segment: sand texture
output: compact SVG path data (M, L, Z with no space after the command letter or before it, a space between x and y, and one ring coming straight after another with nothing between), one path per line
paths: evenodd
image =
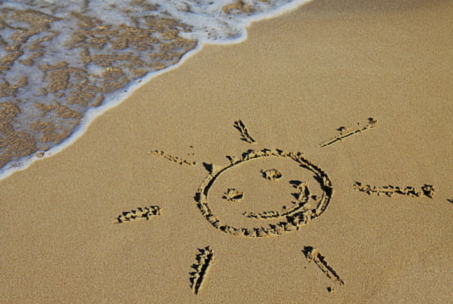
M177 69L159 76L139 89L129 99L95 120L85 135L67 149L1 181L0 214L0 303L409 303L451 303L453 296L453 125L450 120L453 113L453 39L453 2L445 1L400 0L396 1L316 0L284 16L252 24L247 42L226 46L208 46Z

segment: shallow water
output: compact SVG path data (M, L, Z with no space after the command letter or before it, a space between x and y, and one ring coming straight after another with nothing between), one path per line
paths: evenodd
M223 44L236 43L246 39L246 27L253 21L276 16L309 1L305 0L291 1L287 0L267 1L262 0L236 1L173 1L133 0L129 1L107 0L73 0L64 2L51 0L18 0L1 2L0 10L0 179L26 167L37 159L50 156L60 151L75 141L87 128L90 122L110 108L117 105L142 84L163 72L176 67L206 44Z

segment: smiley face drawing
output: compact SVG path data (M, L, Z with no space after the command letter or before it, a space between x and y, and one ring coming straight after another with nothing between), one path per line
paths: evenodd
M256 238L266 238L280 236L297 231L324 213L327 209L334 194L334 188L330 177L322 168L312 162L302 152L292 152L279 149L266 149L249 149L238 157L226 156L229 161L225 166L216 166L206 163L202 163L209 173L195 192L194 199L201 214L213 227L221 232L235 237ZM250 164L257 164L268 163L269 159L284 164L285 168L294 169L290 178L282 178L287 172L282 173L279 169L254 170L255 173L259 173L266 182L289 186L293 189L291 205L284 203L280 210L253 212L243 210L238 220L236 213L234 218L225 216L224 211L226 205L243 208L242 200L246 200L248 206L262 206L263 201L254 201L248 199L249 192L244 192L239 189L231 187L224 188L229 176L240 176L244 173L242 166ZM375 187L357 182L351 187L355 190L371 195L385 195L389 197L396 195L403 195L411 197L423 197L434 198L434 187L426 184L419 189L412 187L397 187L393 186ZM200 249L196 257L196 261L191 267L195 270L190 273L190 285L194 294L198 294L216 257L216 253L209 245ZM331 281L340 285L345 284L335 270L327 263L326 259L316 247L306 246L301 250L309 262L314 262L318 267ZM150 219L161 214L159 206L151 206L125 212L117 218L117 224L140 219ZM326 142L319 144L321 148L334 144L355 135L374 128L378 122L374 119L370 118L367 125L354 129L342 127L338 129L339 134ZM180 165L195 166L196 162L187 160L171 155L156 149L149 154L164 158ZM242 140L250 144L256 144L242 121L238 120L233 126L240 132ZM241 174L230 174L237 168L241 168ZM309 185L315 185L314 189L309 188L308 178L314 179ZM328 287L329 293L335 289ZM266 190L259 188L260 193ZM240 185L246 187L245 182ZM272 186L266 188L273 190Z
M230 163L220 168L211 171L200 186L195 196L199 210L205 219L215 228L225 233L236 236L255 237L266 237L283 235L290 232L299 230L301 226L308 224L311 220L320 216L327 208L334 192L331 180L327 174L320 168L311 162L301 153L288 152L277 149L264 149L258 151L250 150L241 155L239 158L229 157ZM246 228L236 227L223 221L212 210L210 203L213 199L210 194L211 190L218 179L230 170L247 162L254 162L270 158L281 158L291 162L295 165L311 172L322 190L322 194L320 198L310 197L310 191L307 183L294 180L290 182L297 191L293 195L297 200L292 207L284 206L281 211L265 211L260 213L246 212L243 215L249 218L264 220L278 220L277 224L269 224L264 227ZM276 170L270 170L268 171L263 171L263 176L270 180L275 179L282 174ZM314 199L315 202L309 204L310 199ZM229 189L228 192L231 193L236 189Z

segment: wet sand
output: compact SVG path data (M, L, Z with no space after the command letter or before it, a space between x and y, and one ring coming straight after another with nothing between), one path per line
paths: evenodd
M451 38L453 5L448 1L399 1L317 0L281 17L256 23L250 29L247 42L228 46L207 46L182 66L151 81L123 103L97 119L82 138L64 151L2 181L0 228L2 239L0 262L1 303L297 303L449 303L453 297L453 246L452 237L453 199L452 124L453 73L451 69L453 42ZM266 237L253 237L226 232L208 221L197 206L196 193L205 178L231 163L225 156L239 156L249 150L278 149L290 155L300 152L332 182L333 194L326 211L295 231ZM307 182L315 203L326 191L314 177L318 171L300 167L285 156L244 162L220 175L209 189L211 211L230 227L268 227L269 220L244 217L243 212L278 211L298 199L294 181ZM324 148L321 144L341 134L346 135L367 126L369 117L378 120L374 127L339 140ZM256 144L241 140L241 133L233 125L240 118ZM244 197L236 202L221 198L228 188L240 190ZM353 189L356 182L382 192L379 196ZM273 170L283 173L277 180L267 180L260 171ZM423 185L432 185L436 189L432 198L423 191ZM158 205L160 214L142 208ZM166 157L147 153L154 150L164 151ZM138 210L134 219L131 210Z

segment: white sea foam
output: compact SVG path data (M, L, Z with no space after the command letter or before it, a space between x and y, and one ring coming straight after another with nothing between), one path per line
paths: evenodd
M20 113L11 124L15 130L31 134L36 141L38 150L20 159L13 159L0 170L0 179L6 178L14 172L26 168L37 159L54 155L72 144L85 132L92 121L109 109L121 103L139 87L156 76L176 68L188 58L201 50L204 44L229 44L244 41L247 36L247 28L252 22L277 16L312 0L276 0L272 1L244 0L240 2L229 0L208 1L158 0L129 1L109 0L71 0L65 1L43 0L17 0L0 3L0 11L9 9L17 11L32 10L59 18L53 22L50 31L37 34L27 39L29 44L50 35L57 30L59 34L48 42L43 42L44 53L32 66L26 66L19 60L14 62L5 73L0 68L0 86L4 82L11 84L18 83L23 75L28 75L27 89L19 89L17 98L0 97L0 103L20 99ZM37 67L45 65L55 66L64 61L73 69L83 69L87 74L85 82L70 78L70 84L75 85L87 83L95 86L104 83L101 75L106 71L106 67L98 64L82 62L82 49L77 47L71 48L66 47L80 27L80 21L73 17L74 13L98 20L104 26L115 26L123 24L130 27L146 28L143 19L150 16L174 19L180 24L187 25L191 31L178 28L180 37L195 40L198 44L188 50L174 48L173 52L182 52L182 57L176 62L155 55L153 60L161 61L167 68L156 70L149 69L147 74L140 78L134 76L131 68L121 68L127 83L117 90L101 94L104 99L102 105L95 107L85 106L64 101L64 97L57 100L57 105L63 104L71 110L82 114L82 118L77 121L77 126L71 129L74 119L62 118L54 113L44 114L33 105L37 103L50 106L55 104L54 95L49 98L49 93L42 93L43 80L48 78L45 72ZM157 39L156 46L151 46L148 53L133 48L117 49L108 46L102 49L90 48L90 54L105 56L110 50L112 55L118 56L134 54L148 64L153 64L145 55L159 53L155 50L161 43L166 42L165 32L159 33L154 32L152 37ZM31 123L36 122L50 122L63 129L70 129L70 134L66 139L55 144L51 142L39 142L40 132L30 129ZM1 42L14 42L15 27L26 28L30 26L22 21L9 20L10 28L0 28L0 59L8 54ZM34 54L25 47L20 59L28 59ZM71 89L67 87L66 91L53 92L68 96ZM233 10L227 9L230 4Z

